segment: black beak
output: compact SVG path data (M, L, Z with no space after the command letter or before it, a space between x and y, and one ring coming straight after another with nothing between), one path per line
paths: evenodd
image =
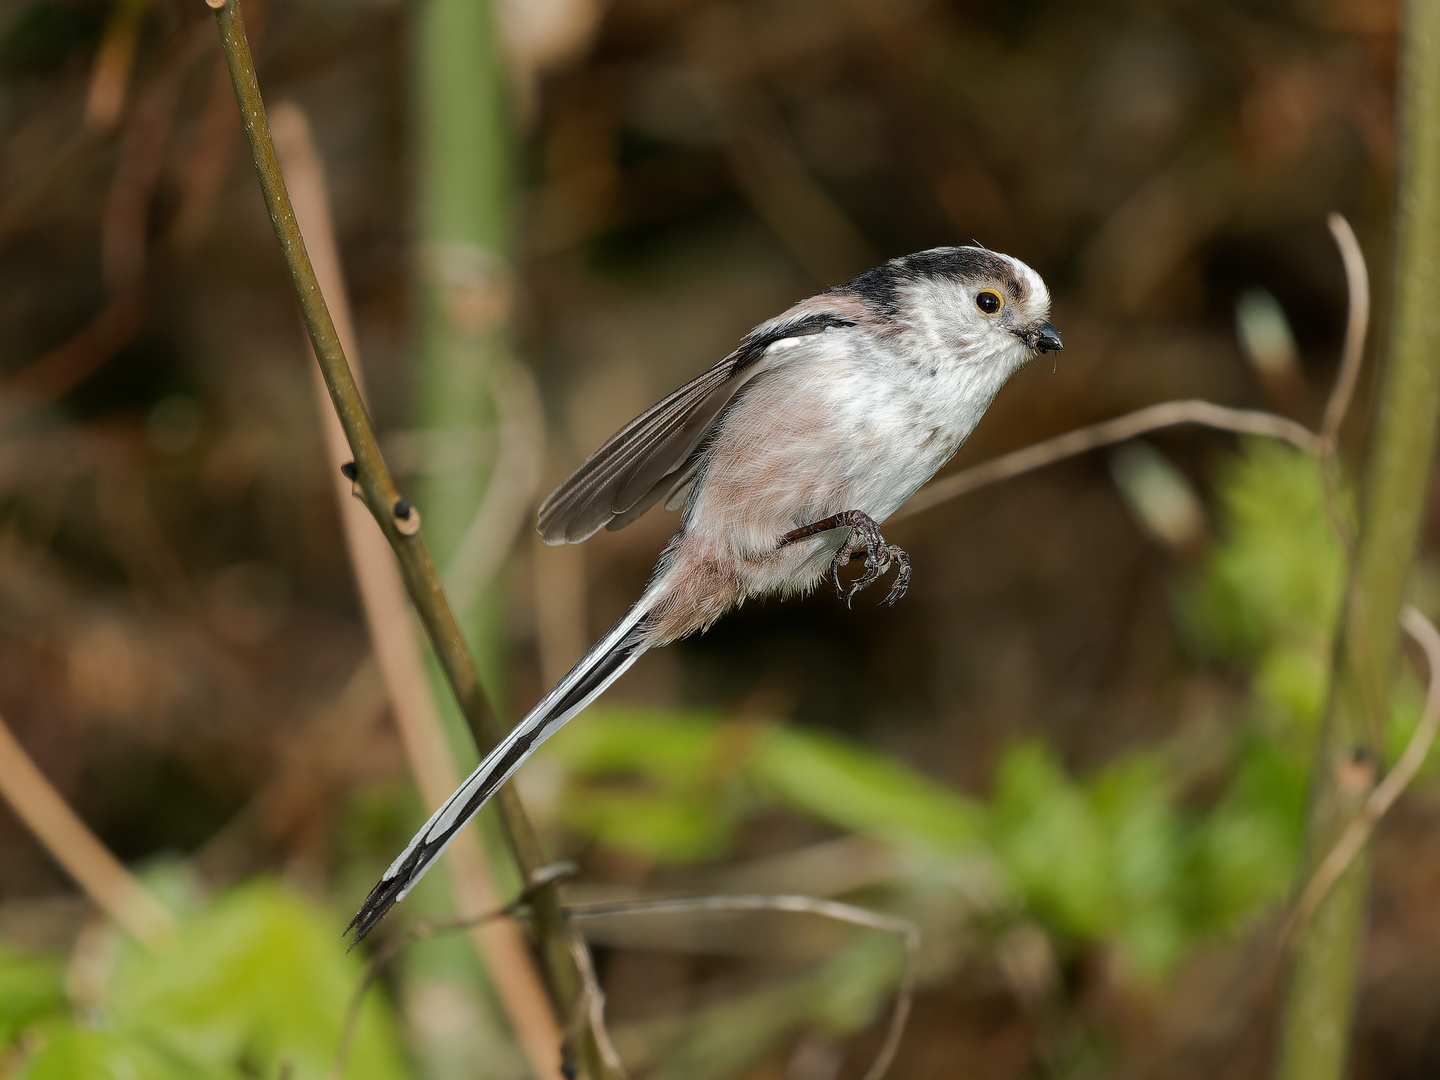
M1048 320L1028 328L1027 338L1032 347L1043 353L1063 351L1063 344L1060 334Z

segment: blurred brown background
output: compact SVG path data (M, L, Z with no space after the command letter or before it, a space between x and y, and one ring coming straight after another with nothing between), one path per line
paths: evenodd
M746 330L801 297L898 253L974 240L1028 261L1050 284L1065 353L1033 362L1003 393L956 463L962 465L1156 401L1193 396L1317 421L1344 331L1345 282L1323 219L1337 209L1355 224L1383 302L1394 147L1397 5L1379 0L1268 0L1262 3L873 0L508 0L500 5L513 131L509 139L511 345L544 402L537 500L622 422L727 352ZM345 869L354 800L408 783L397 740L375 694L344 695L368 648L336 513L295 305L240 137L207 11L187 0L6 0L0 27L0 714L90 824L125 861L192 855L215 888L252 872L283 872L350 907L394 828L356 870ZM896 523L886 534L913 554L914 585L893 611L862 598L850 612L831 595L747 607L701 637L647 657L611 694L618 701L773 717L838 733L983 798L999 755L1016 738L1043 737L1076 774L1244 709L1246 674L1197 660L1175 630L1170 593L1216 526L1169 547L1146 533L1117 488L1109 455L1077 458ZM420 320L413 9L390 0L248 0L247 15L266 99L303 107L324 157L373 413L407 492L447 453L484 470L502 453L492 433L474 449L424 439L415 363ZM1267 938L1215 944L1143 992L1115 983L1100 948L1062 951L1065 1019L1036 1019L982 950L924 993L894 1076L1076 1075L1044 1047L1075 1016L1103 1046L1106 1076L1260 1076L1268 1064ZM659 512L573 552L543 549L525 524L498 579L502 713L513 720L636 596L676 518ZM1440 919L1433 904L1440 801L1417 794L1382 842L1357 1076L1409 1078L1440 1071ZM0 807L0 937L63 944L76 919L58 898L72 887L14 816ZM1298 345L1298 368L1266 380L1236 343L1236 302L1258 287L1280 302ZM1188 429L1151 440L1204 498L1233 437ZM775 813L744 831L734 858L756 858L827 838L816 824ZM613 960L613 1007L643 1011L662 969ZM638 885L652 870L613 851L579 849L588 881ZM788 1049L746 1075L809 1078ZM1361 446L1363 399L1346 433Z

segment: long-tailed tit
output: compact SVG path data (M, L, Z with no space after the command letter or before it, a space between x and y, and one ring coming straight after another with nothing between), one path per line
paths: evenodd
M549 544L582 542L600 529L620 529L658 503L684 510L679 530L667 545L641 598L479 765L388 868L350 924L359 941L415 884L455 835L540 744L602 693L645 652L705 628L748 597L806 594L828 574L846 602L894 566L896 575L885 605L903 596L912 570L906 552L886 542L878 528L960 448L1007 379L1035 353L1062 349L1061 337L1048 320L1050 296L1038 273L1014 258L977 247L947 247L899 258L802 302L752 330L728 357L627 424L584 462L540 507L538 529ZM838 573L863 548L864 574L844 589Z

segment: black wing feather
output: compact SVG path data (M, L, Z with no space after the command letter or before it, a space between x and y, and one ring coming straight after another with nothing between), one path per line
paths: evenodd
M742 346L711 369L667 396L613 435L543 502L539 511L538 529L547 543L580 543L603 527L618 528L634 520L674 489L678 477L743 383L763 369L758 363L772 344L785 338L817 334L830 327L854 325L853 321L833 314L816 314L794 320L769 322L748 335Z

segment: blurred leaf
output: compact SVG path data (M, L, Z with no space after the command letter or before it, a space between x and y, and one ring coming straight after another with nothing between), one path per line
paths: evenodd
M85 1029L66 1022L47 1031L43 1047L29 1061L19 1076L27 1080L209 1080L240 1080L241 1073L181 1055L166 1040L139 1032Z
M983 811L975 804L920 773L882 755L824 733L779 726L767 729L749 769L757 784L793 808L844 829L950 851L960 851L977 845L983 837Z
M715 716L703 713L687 713L609 705L601 705L587 711L585 723L571 725L547 745L550 753L557 753L574 769L593 773L614 772L637 773L678 786L696 782L714 756L721 724Z
M1083 793L1065 773L1046 746L1029 741L1011 748L1002 758L997 773L991 837L997 855L1038 914L1062 930L1075 935L1093 935L1105 926L1112 913L1112 896L1105 837L1100 822Z
M1316 458L1274 441L1249 440L1239 457L1226 465L1219 480L1221 542L1213 547L1199 576L1180 591L1179 616L1194 642L1206 653L1243 660L1282 642L1312 648L1329 643L1337 617L1344 581L1344 552L1330 521Z
M0 1048L7 1046L27 1027L43 1017L61 1010L65 1005L62 964L58 959L0 947Z
M957 852L976 845L982 838L983 813L978 806L912 769L831 735L781 726L723 722L712 715L600 707L550 741L547 750L581 778L570 783L560 810L566 825L620 848L669 862L716 857L727 849L735 823L765 800L780 803L842 829L886 837L897 842Z
M293 1064L295 1078L322 1077L333 1061L347 1004L360 975L360 963L341 948L335 919L274 882L257 882L225 895L199 916L186 921L166 947L151 954L129 949L118 966L111 990L111 1005L116 1031L150 1032L184 1055L217 1068L237 1068L272 1076L284 1060ZM354 1080L405 1075L394 1031L373 994L362 1011L347 1077Z
M576 725L550 741L548 752L563 761L573 773L560 809L560 820L573 830L599 840L616 849L665 863L684 863L721 856L730 848L734 826L755 803L739 772L750 752L742 725L720 723L714 716L618 708L593 709L584 724Z
M1284 748L1251 737L1236 756L1236 774L1221 799L1202 816L1192 846L1194 862L1188 880L1190 917L1200 930L1227 931L1255 913L1283 900L1289 889L1302 838L1304 803L1309 772L1304 760Z

